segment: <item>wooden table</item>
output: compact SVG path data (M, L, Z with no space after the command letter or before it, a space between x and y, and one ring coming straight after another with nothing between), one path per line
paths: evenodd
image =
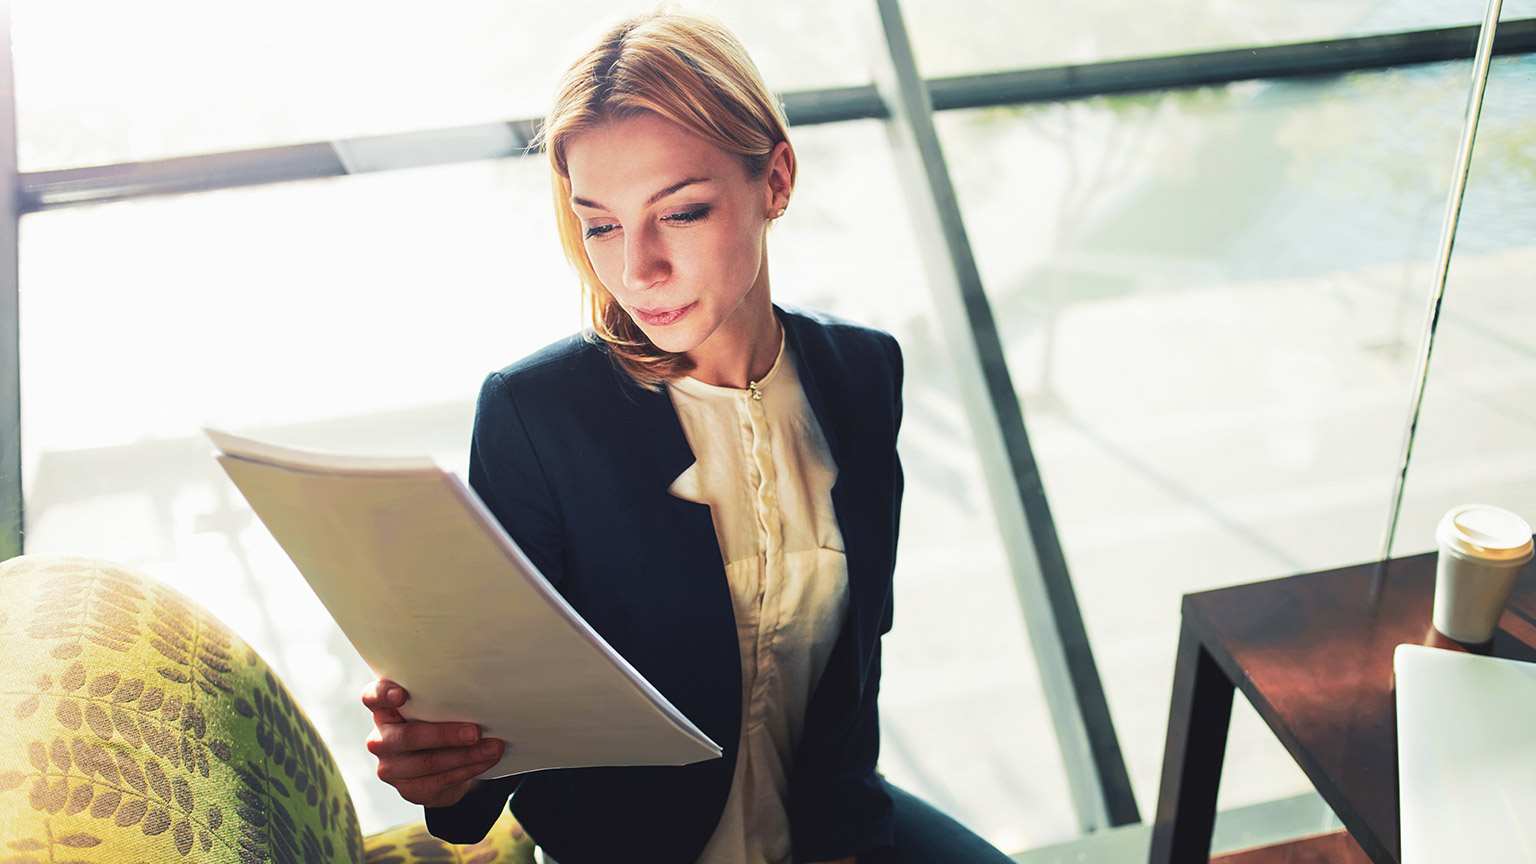
M1240 688L1348 831L1219 859L1234 864L1315 861L1398 863L1400 854L1393 651L1401 643L1454 645L1430 630L1436 556L1428 554L1185 595L1168 731L1151 848L1151 864L1207 862L1234 688ZM1530 563L1523 570L1490 651L1494 655L1536 662L1536 571Z

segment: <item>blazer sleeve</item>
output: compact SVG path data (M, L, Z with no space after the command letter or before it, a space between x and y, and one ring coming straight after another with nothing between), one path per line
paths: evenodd
M823 711L814 719L808 716L804 740L816 740L810 779L796 791L791 806L794 859L798 863L841 859L892 845L894 832L893 806L877 771L880 742L878 697L881 674L881 637L890 629L894 615L889 584L893 574L886 571L887 589L874 633L867 667L848 684L844 694L825 694L843 703L841 710ZM895 444L902 414L903 365L899 345L883 332L879 342L885 353L883 365L888 372L891 389L889 400L876 409L874 423L888 431L887 451L881 454L878 469L889 473L891 497L888 503L889 548L892 562L898 533L903 477ZM854 645L842 645L851 666ZM809 728L813 721L821 728Z
M501 372L486 377L478 400L470 448L469 484L517 544L552 584L558 584L564 572L563 530L554 497L532 435L515 399L513 383ZM481 841L507 804L508 797L516 790L521 778L510 777L484 781L455 805L441 808L424 808L426 823L431 834L450 843L467 844Z

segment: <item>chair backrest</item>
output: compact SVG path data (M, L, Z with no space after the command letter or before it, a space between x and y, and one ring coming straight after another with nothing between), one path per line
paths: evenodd
M107 561L69 556L23 556L0 563L0 860L116 862L362 862L364 850L355 810L337 766L312 725L265 663L250 646L189 598L145 575Z

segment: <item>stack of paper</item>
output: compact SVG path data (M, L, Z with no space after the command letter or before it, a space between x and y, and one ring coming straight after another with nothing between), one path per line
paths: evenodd
M291 450L207 429L224 468L375 674L404 686L411 696L402 714L413 720L478 722L485 736L507 741L505 756L484 778L559 767L684 764L718 757L722 751L595 633L536 570L478 498L460 479L424 458L395 459L329 455Z

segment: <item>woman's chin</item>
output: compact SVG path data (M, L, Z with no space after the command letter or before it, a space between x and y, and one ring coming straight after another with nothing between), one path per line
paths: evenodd
M691 334L675 327L641 327L642 331L656 348L669 353L679 354L686 353L696 347L697 341Z

